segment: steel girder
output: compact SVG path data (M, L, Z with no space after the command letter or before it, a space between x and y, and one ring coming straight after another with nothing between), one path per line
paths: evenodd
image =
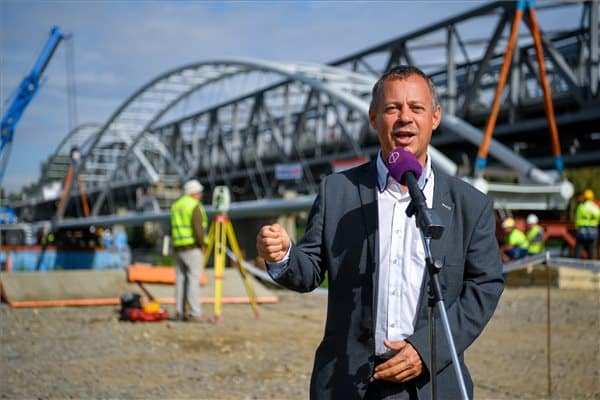
M62 182L65 177L66 169L72 164L71 153L72 150L77 149L80 153L85 154L89 152L91 143L97 134L101 126L99 123L85 123L78 126L72 130L64 137L43 167L40 182L43 185L50 184L57 181Z
M337 60L330 64L369 74L378 74L395 65L406 63L419 66L431 76L439 90L444 113L454 115L480 129L486 122L496 87L511 26L518 2L497 1L474 9ZM600 163L600 139L593 127L600 123L597 110L600 105L599 89L600 63L598 0L569 2L557 1L537 2L536 15L540 24L546 71L551 89L562 146L565 150L565 163L575 165ZM509 80L502 96L500 117L494 131L495 137L516 153L535 161L539 168L551 168L553 164L544 109L533 40L528 18L524 17L510 71ZM473 164L474 151L479 144L451 129L443 123L431 143L458 163L469 158L466 168ZM552 31L543 23L552 18ZM473 146L464 146L464 140L471 142Z
M396 65L405 64L417 65L430 75L438 87L445 112L464 117L481 114L487 115L495 87L517 5L516 1L499 1L482 6L464 14L450 18L334 61L330 65L345 67L353 71L376 75ZM551 31L546 31L542 23L540 27L545 54L547 71L554 95L569 93L579 105L587 99L598 96L600 70L598 0L586 1L547 1L539 4L535 11L539 19L547 13L573 9L570 17L565 13L562 21L552 21L555 25ZM505 102L515 107L537 101L542 94L539 85L532 34L524 27L530 23L526 17L520 31L512 76L513 82ZM520 112L516 107L513 112Z
M198 148L198 143L188 139L198 135L197 130L190 135L184 132L177 138L167 138L151 133L153 126L177 106L188 100L197 104L210 104L216 101L215 92L224 93L230 97L239 97L239 92L227 87L237 85L240 80L252 76L254 87L289 80L295 84L287 86L289 90L309 94L308 107L313 101L323 108L322 97L328 97L327 107L332 107L328 113L343 113L347 119L352 119L351 114L357 110L363 115L367 112L368 104L366 99L374 82L372 77L333 67L306 63L279 63L248 59L232 59L198 63L178 68L161 75L140 89L125 101L97 133L76 172L85 182L89 190L98 192L92 215L97 215L103 206L105 198L112 188L137 182L164 183L178 183L196 174L199 162L208 167L220 168L225 160L212 147L208 161L197 156L207 156L206 148L201 155L193 150ZM273 149L282 154L301 149L309 144L294 146L289 132L284 133L273 124L267 134L257 135L257 127L272 122L281 116L269 113L264 107L267 102L271 102L271 113L277 108L293 107L294 96L276 94L272 96L268 95L262 104L256 103L252 109L243 109L243 102L227 120L233 128L232 135L249 125L244 138L230 143L234 149L227 149L228 161L252 163L259 169L261 160L255 154L274 155ZM208 125L212 130L202 133L208 140L215 140L216 114L210 116L213 122L198 120L195 126ZM345 129L343 133L348 140L358 129ZM325 126L319 126L320 136L325 135ZM58 213L60 219L64 214L66 204ZM187 147L184 143L195 143ZM340 107L347 109L340 112Z
M376 146L367 146L373 138L360 113L365 114L370 87L376 76L388 67L401 63L417 64L430 74L441 90L445 112L455 114L476 125L478 113L487 111L497 75L505 38L514 10L514 3L497 2L433 25L332 63L333 68L320 65L271 63L262 61L237 59L200 63L179 68L161 75L132 95L113 115L99 132L79 171L90 187L100 193L94 207L94 215L98 214L111 190L140 182L158 182L175 183L194 175L212 184L227 183L244 176L255 198L271 197L277 189L273 177L274 164L299 159L304 161L305 177L311 189L318 178L309 165L359 155L372 155ZM543 33L552 90L559 100L564 93L573 94L569 101L581 108L571 119L584 122L591 114L586 109L598 99L597 1L579 4L583 10L581 26L575 29ZM529 122L531 115L524 111L539 100L539 90L534 89L535 68L530 59L531 41L521 37L512 77L504 108L509 116L501 121L497 131L509 130L520 123ZM455 129L457 119L444 118L440 133L434 136L434 145L460 144L464 138L478 145L476 135L462 136L462 129ZM194 93L201 93L193 118L175 120L173 110L192 100ZM555 180L542 173L531 175L523 172L535 170L525 157L515 154L523 178L549 183ZM469 37L461 27L478 18L487 18L492 29ZM254 90L233 91L245 77L260 76ZM450 169L457 167L440 153L439 158ZM501 155L511 151L504 146L499 154L491 154L504 162ZM566 6L548 2L546 8ZM420 53L430 54L424 60ZM564 193L563 187L553 191Z

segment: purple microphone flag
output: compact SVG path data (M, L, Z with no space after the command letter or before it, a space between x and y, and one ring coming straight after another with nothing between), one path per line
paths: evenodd
M402 180L403 175L407 172L411 172L415 174L416 179L419 179L422 172L422 167L413 154L408 150L403 147L396 147L389 155L386 164L390 174L394 179L400 183L403 183Z

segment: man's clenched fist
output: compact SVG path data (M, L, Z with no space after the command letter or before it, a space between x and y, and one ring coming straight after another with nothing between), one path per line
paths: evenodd
M282 260L286 254L290 246L291 241L289 236L285 229L278 224L266 225L261 228L257 236L256 245L258 255L268 262L274 263Z

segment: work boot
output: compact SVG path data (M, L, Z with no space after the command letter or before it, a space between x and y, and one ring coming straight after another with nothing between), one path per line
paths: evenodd
M182 322L187 320L187 318L183 316L183 315L179 313L174 313L176 314L168 319L171 321L178 322Z

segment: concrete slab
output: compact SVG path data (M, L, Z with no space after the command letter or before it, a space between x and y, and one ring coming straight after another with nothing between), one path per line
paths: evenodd
M562 289L581 289L600 290L600 273L592 271L587 271L560 267L562 268L558 268L558 287Z
M121 295L126 292L143 293L137 283L127 283L127 275L125 270L69 270L67 271L30 272L0 272L0 283L4 299L13 307L74 306L79 306L119 304ZM227 268L224 273L222 303L245 303L249 302L248 296L239 271L235 269ZM174 303L174 286L167 284L144 284L144 286L156 299L165 304ZM272 292L251 276L248 277L258 303L277 302L278 298ZM202 288L202 303L214 303L214 270L209 268L206 272L208 284Z
M135 289L135 285L127 284L125 270L67 270L63 271L31 272L0 272L0 279L6 299L10 302L17 301L41 301L65 299L103 299L119 297L123 293Z

